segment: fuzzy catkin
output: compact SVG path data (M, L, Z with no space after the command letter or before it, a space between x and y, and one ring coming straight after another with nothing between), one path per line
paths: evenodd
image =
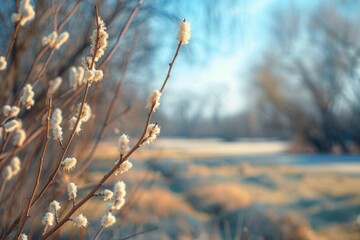
M129 147L129 138L126 134L122 134L119 138L118 142L118 146L120 155L124 155L128 152L130 148Z
M33 8L30 4L30 0L21 0L19 8L18 13L13 13L11 17L12 22L16 24L18 23L22 26L26 24L28 22L34 19L35 15L35 12Z
M77 117L73 116L69 121L69 130L72 130L70 131L74 130L77 120ZM82 130L81 128L81 124L82 124L81 120L80 120L77 126L75 131L77 134Z
M13 140L13 145L17 147L19 147L23 145L23 144L26 139L26 134L25 130L21 129L16 129L15 132Z
M20 126L20 122L14 119L12 120L7 122L3 125L5 130L5 132L9 133L10 132L14 131L15 130Z
M70 36L68 32L64 32L60 34L56 40L55 47L55 49L59 49L69 38Z
M179 40L183 46L183 44L188 44L191 37L191 27L190 23L185 20L187 19L184 19L180 24L179 22L179 27L178 31L177 40Z
M29 84L28 84L24 87L22 96L20 97L20 101L24 106L25 104L26 109L30 109L35 103L34 99L33 99L35 94L34 94L32 86Z
M91 42L90 49L90 54L94 54L96 48L95 62L97 62L102 55L103 55L108 44L108 35L104 21L99 17L98 16L99 29L99 33L97 28L95 29L94 30L90 38ZM98 42L96 41L97 39L97 34L99 34L99 37Z
M51 83L50 84L49 89L48 91L50 95L53 95L60 87L62 83L62 79L61 77L57 77L49 82Z
M69 200L75 200L75 199L77 196L77 187L75 183L69 183L67 188L68 192Z
M28 236L26 234L22 233L21 235L20 233L19 240L28 240Z
M10 167L11 165L13 175L17 175L20 172L21 168L21 162L19 158L20 157L14 156L16 157L13 157L10 163Z
M81 86L83 82L84 74L84 68L80 66L78 67L74 67L74 66L70 68L69 77L69 82L71 88L72 86L75 90L78 86Z
M100 195L103 196L104 201L107 201L112 199L114 194L111 190L107 189L103 190L105 191L102 191Z
M116 198L116 200L113 206L114 209L119 210L123 207L125 203L125 199L123 198Z
M149 127L148 125L147 130L144 138L145 140L144 144L149 144L155 141L157 137L160 133L160 126L159 128L158 124L149 124Z
M86 122L90 119L91 115L91 109L89 105L90 104L84 103L83 108L81 112L80 119L80 121L85 122ZM78 104L78 111L77 109L76 117L80 116L79 115L80 110L81 108L81 104Z
M126 185L123 181L117 181L114 186L114 193L116 198L124 198L126 194L126 189L125 191Z
M7 65L6 58L4 56L0 56L0 71L2 71L6 69Z
M57 125L52 129L52 132L54 140L61 142L63 141L63 132L61 126Z
M54 223L54 214L50 212L47 212L44 216L41 222L44 226L52 226Z
M77 111L75 115L69 121L69 128L71 131L74 130L79 115L80 113L80 117L79 122L77 126L75 131L77 134L82 130L81 127L81 126L83 122L87 122L90 119L91 115L91 110L90 106L86 103L84 103L81 113L81 115L80 112L81 108L81 104L78 104Z
M54 200L51 202L50 202L49 206L49 210L48 208L49 212L50 212L54 214L56 214L61 208L60 203L58 201Z
M114 223L115 225L116 220L115 216L110 213L112 212L108 212L102 217L101 221L101 225L105 228L107 228L113 225Z
M62 116L62 110L59 108L55 108L51 116L50 123L50 124L52 127L57 126L61 124L63 119Z
M116 175L125 173L125 172L129 171L132 167L133 166L132 162L131 162L128 160L127 160L123 162L117 169L114 174ZM119 163L117 162L119 161L115 162L115 164Z
M86 217L82 214L79 215L75 218L71 220L75 223L76 226L80 228L84 228L88 226L88 221Z
M160 103L161 92L157 90L153 90L153 91L149 97L147 103L146 108L151 109L153 106L153 110L155 113L155 110L159 107Z
M16 106L5 105L3 108L3 112L4 116L9 117L17 117L18 113L19 115L20 110L21 109Z
M63 170L68 172L75 168L77 162L76 158L68 158L64 159L61 163L61 167L62 165Z
M48 45L51 47L55 47L54 46L56 42L56 38L57 40L58 35L56 31L51 32L49 35L48 35L42 38L42 44L43 46Z
M3 169L2 174L3 178L7 181L8 181L14 176L11 166L8 165Z

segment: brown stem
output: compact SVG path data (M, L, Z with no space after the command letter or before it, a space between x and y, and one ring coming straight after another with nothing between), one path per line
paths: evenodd
M61 156L57 163L57 165L55 169L44 186L40 191L38 195L35 198L31 205L32 208L42 196L49 187L54 180L61 166L61 162L63 161L71 143L75 135L77 127L80 121L81 115L82 110L83 112L83 107L85 103L88 94L89 88L89 83L87 83L86 86L85 92L81 104L80 109L77 120L69 138L65 146Z
M113 112L116 102L116 101L119 96L126 77L126 73L133 53L134 51L137 39L137 32L134 36L131 48L126 60L125 64L123 66L121 78L117 85L115 92L109 107L107 111L106 116L98 136L95 143L86 159L85 158L84 163L82 166L73 177L75 178L83 173L90 166L92 158L100 142L104 136L107 129L110 123Z
M125 25L122 29L115 44L110 51L108 55L104 58L103 62L99 65L99 68L101 68L107 64L114 54L118 47L121 41L125 35L133 20L139 10L140 7L143 1L144 0L138 0L138 2L136 6L131 13Z
M127 236L119 239L120 240L126 240L142 234L147 233L154 231L155 231L159 228L158 227L154 227L154 228L149 229L138 232Z
M0 190L0 203L2 200L2 196L5 189L6 185L8 181L6 179L2 182Z
M33 149L32 153L28 155L24 161L23 165L19 174L18 175L16 180L14 184L13 182L12 189L18 189L18 185L20 184L26 173L30 165L32 159L34 159L36 152L37 154L40 150L41 140L43 139L38 139L37 142L33 148ZM6 206L8 202L12 200L15 194L15 191L9 191L9 192L4 200L3 206L4 205Z
M60 222L53 227L50 231L41 238L43 240L47 239L54 233L63 225L68 221L74 212L75 212L90 199L93 197L93 196L111 176L120 166L123 162L127 160L141 145L147 132L148 127L152 116L155 105L154 103L148 113L145 125L142 133L137 142L127 154L119 159L118 163L105 175L103 177L93 189L79 202L64 216ZM172 61L167 75L164 82L162 89L163 90L166 82L169 78L172 67L176 59L178 53L181 46L181 41L178 46Z
M20 95L21 91L24 87L30 80L30 78L35 68L38 64L41 59L47 51L49 48L48 44L47 46L44 46L37 55L37 56L34 61L31 67L29 72L26 77L25 80L20 87L19 90L13 99L12 104L13 106L16 103Z
M180 49L182 45L182 44L183 43L179 42L174 56L172 61L169 65L169 67L167 75L163 84L160 90L161 94L162 93L168 80L170 77L171 71L174 63L178 55Z
M53 47L45 62L46 63L42 65L41 70L40 70L32 84L33 86L40 80L44 73L46 68L49 63L51 59L54 55L56 51L55 47L54 49Z
M103 225L102 227L101 225L99 229L93 238L92 240L97 240L101 234L104 229Z
M0 162L5 160L12 156L14 154L15 154L22 149L32 142L36 137L38 137L45 128L43 127L41 127L37 129L32 133L29 136L25 141L23 145L20 147L15 148L12 150L4 153L0 155Z
M19 230L16 236L16 239L18 239L23 230L24 227L26 222L29 217L31 207L31 203L35 195L37 189L40 183L41 174L43 163L44 158L47 146L49 141L50 123L50 117L51 113L52 103L51 97L49 98L48 107L47 121L46 130L46 138L40 157L38 170L35 184L34 185L32 192L27 204L26 210L22 218L22 221L20 225Z
M7 60L10 56L11 51L15 42L15 40L17 36L19 30L21 26L19 22L16 25L15 30L12 37L10 44L7 50L6 58Z
M30 80L30 78L35 68L38 64L38 63L50 47L47 45L43 47L33 63L29 73L28 74L25 80L19 89L20 89L16 95L12 102L12 106L18 100L19 96L20 93L23 88ZM60 32L68 21L70 20L77 10L81 1L82 0L77 0L76 4L73 7L70 12L62 22L58 25L57 30ZM60 9L60 8L64 2L62 3L60 3L59 6L56 11L57 13Z
M89 89L90 84L91 83L87 82L85 87L85 91L81 104L79 111L78 117L74 127L68 140L63 151L62 155L59 160L57 164L56 168L45 185L35 199L31 205L31 207L35 205L38 200L42 197L45 192L49 187L54 180L60 168L61 164L74 137L79 123L80 123L81 115L84 105L86 101ZM97 35L96 42L95 46L99 45L98 44L99 38L99 33L100 27L98 19L99 18L98 14L98 10L96 6L95 7L95 13L97 28ZM90 70L93 67L97 50L97 47L95 47L94 52Z

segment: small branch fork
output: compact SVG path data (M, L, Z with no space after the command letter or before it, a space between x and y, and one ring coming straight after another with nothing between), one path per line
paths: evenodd
M155 105L154 103L148 113L144 128L142 133L135 145L132 148L125 156L121 157L117 164L105 175L103 177L93 189L80 201L75 205L73 207L52 229L41 238L43 240L47 239L53 234L70 219L73 213L74 213L83 205L96 194L96 193L102 186L120 166L123 162L127 160L142 144L152 117ZM161 92L163 91L170 77L171 72L172 68L180 50L182 44L183 43L179 42L173 58L169 65L169 69L166 77L160 91Z

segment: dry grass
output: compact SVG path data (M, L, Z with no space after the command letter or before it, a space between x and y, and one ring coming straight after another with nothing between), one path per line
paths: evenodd
M215 183L213 184L203 184L195 187L189 191L188 196L190 200L196 207L198 209L208 212L216 213L217 212L223 212L241 208L245 208L251 204L251 200L249 195L240 184L232 183Z
M175 194L168 190L161 188L155 187L150 190L148 189L141 189L139 193L140 196L136 205L135 210L136 214L132 214L129 218L130 218L131 222L136 222L143 221L143 214L150 216L156 216L162 218L179 215L177 214L194 215L195 213L190 204L180 196Z

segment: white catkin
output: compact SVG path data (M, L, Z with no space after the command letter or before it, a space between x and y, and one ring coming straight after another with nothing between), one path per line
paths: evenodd
M161 92L157 90L153 90L153 91L149 97L147 103L146 108L151 109L153 105L154 106L153 110L155 113L155 110L159 107L160 103Z
M10 167L11 165L13 175L17 175L20 172L21 168L21 162L19 158L20 157L14 156L16 157L13 157L10 163Z
M56 41L55 45L55 49L59 49L69 38L70 36L68 32L64 32L60 34Z
M25 104L26 109L30 109L35 103L34 99L33 99L35 94L34 94L32 86L29 84L28 84L24 87L22 96L20 97L20 101L24 106Z
M178 31L177 40L178 40L182 43L180 44L188 44L191 37L191 26L189 22L188 22L184 19L180 24L179 22L179 27Z
M4 116L8 117L10 115L11 111L11 106L10 105L6 105L4 106L3 107L3 112Z
M101 70L93 70L94 74L93 79L94 82L98 82L98 81L102 80L103 76L103 71Z
M102 217L101 221L101 225L105 228L107 228L113 225L114 223L115 225L116 220L115 216L110 213L112 212L108 212Z
M145 142L143 143L148 144L149 144L155 141L157 137L160 133L160 126L159 128L158 124L149 124L149 127L148 125L147 130L145 136L144 135Z
M26 139L26 134L25 130L21 129L17 129L16 131L15 129L15 132L13 140L13 145L17 147L18 147L22 146L24 142Z
M123 198L117 198L115 202L113 207L115 208L113 209L119 210L123 207L125 203L125 199Z
M105 191L102 191L100 195L103 196L104 201L107 201L112 199L114 194L111 190L107 189L103 190Z
M61 126L57 125L52 129L52 132L54 140L61 142L63 141L63 132Z
M33 8L30 4L30 1L28 0L21 0L20 3L20 5L17 13L12 14L11 19L12 22L16 24L18 24L18 23L22 26L26 24L28 22L34 19L35 15L35 12Z
M58 201L54 200L51 202L50 202L49 206L49 210L48 208L49 212L50 212L54 214L56 214L61 208L60 203Z
M71 88L72 86L75 90L78 86L81 86L83 82L84 74L84 68L80 66L76 68L74 66L70 68L69 77L69 82Z
M69 183L67 188L68 192L69 200L75 200L75 199L77 196L77 187L75 183Z
M73 116L69 121L69 130L72 130L70 131L74 130L76 122L77 122L77 117ZM79 133L82 129L81 128L81 124L82 124L81 120L80 120L76 128L76 131L75 131L78 135Z
M126 194L126 184L122 181L117 181L114 186L114 193L116 198L124 198Z
M5 105L3 108L3 112L4 116L9 117L17 117L18 113L19 115L20 110L21 109L16 106Z
M51 116L50 124L52 127L57 126L61 124L63 119L62 116L62 110L59 108L55 108Z
M95 49L97 49L95 57L95 59L96 63L99 59L104 53L108 43L108 35L104 21L99 17L98 19L99 25L99 37L98 42L96 42L97 36L97 28L95 28L90 38L91 42L90 50L90 54L94 54Z
M129 150L130 149L129 146L129 138L126 134L122 134L119 138L118 143L118 148L121 155L125 155Z
M53 95L60 87L62 83L62 79L61 77L57 77L49 82L51 83L50 84L49 89L48 91L50 95Z
M90 119L91 115L91 110L90 106L86 103L84 103L82 111L80 117L80 121L85 122L86 122ZM76 115L77 118L79 115L80 110L81 106L81 104L78 104L78 109Z
M81 130L81 126L83 122L86 122L90 119L91 115L91 110L90 106L86 103L84 103L80 116L80 119L75 132L78 134ZM81 104L79 103L78 105L76 114L69 120L69 124L70 126L69 128L71 131L74 130L81 108Z
M50 212L47 212L44 216L41 222L44 226L52 226L54 223L54 214Z
M82 214L79 215L75 218L71 220L75 223L76 226L80 228L84 228L88 226L88 221L86 217Z
M61 165L63 170L68 172L74 169L76 165L77 161L76 158L68 158L64 159L61 163Z
M48 45L52 48L53 47L55 46L56 40L58 36L57 32L55 31L52 32L48 35L42 38L42 44L43 46Z
M16 120L13 119L13 120L7 122L3 125L5 130L5 132L7 132L8 133L13 131L17 129L20 124L20 122Z
M4 56L0 56L0 71L2 71L6 69L7 65L6 58Z
M131 162L128 160L127 160L123 162L117 169L114 174L116 175L125 173L126 172L130 170L133 166L132 162ZM116 164L119 162L117 161L115 164Z
M2 174L3 178L7 181L8 181L14 176L11 166L8 165L3 169Z
M28 240L28 236L26 234L22 233L21 235L20 233L19 240Z

